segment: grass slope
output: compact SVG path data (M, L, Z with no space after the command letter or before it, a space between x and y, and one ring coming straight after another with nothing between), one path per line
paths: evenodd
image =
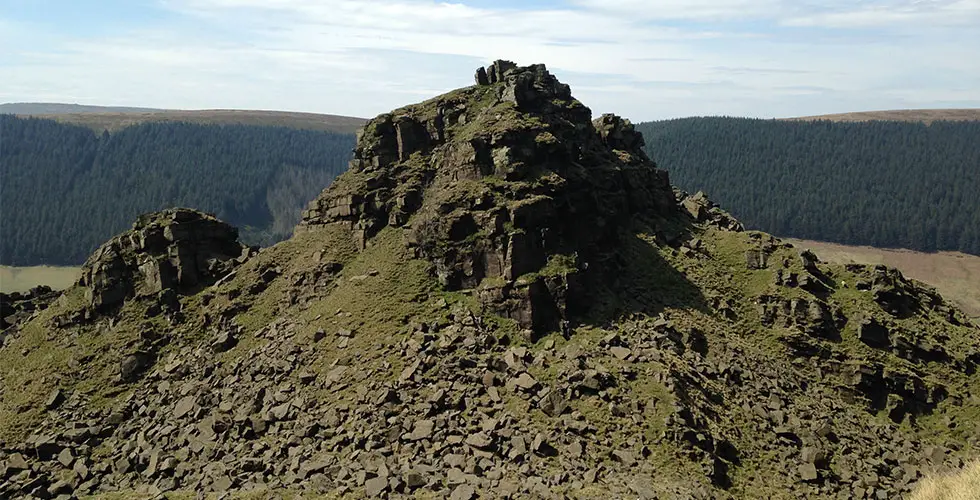
M904 249L884 249L865 246L851 246L807 240L785 239L795 245L814 250L821 258L833 263L882 264L900 269L905 276L918 280L935 287L946 298L952 301L973 317L980 318L980 257L956 252L923 253Z
M332 227L300 234L261 253L238 270L234 279L184 299L184 315L191 320L169 332L174 341L159 354L160 364L187 347L202 343L208 315L239 309L234 321L245 328L239 344L220 356L219 371L269 351L275 343L261 333L285 319L302 325L295 335L303 344L319 330L349 329L356 332L352 340L332 339L316 345L315 362L305 368L326 377L337 377L338 389L309 395L325 405L352 405L359 399L358 383L364 379L395 380L411 360L400 354L408 324L448 316L451 308L476 306L467 293L443 293L430 273L429 264L408 253L401 230L386 229L359 253L347 229ZM755 298L766 294L801 295L801 290L773 286L774 269L745 269L745 251L757 245L750 233L733 233L711 229L695 232L702 242L702 254L689 255L659 245L640 229L625 255L627 282L611 285L637 297L613 324L583 324L568 340L555 333L528 347L540 360L529 371L544 384L560 378L564 353L587 352L613 333L642 324L649 315L665 314L678 329L697 328L706 333L711 353L735 350L750 363L768 364L781 373L808 369L787 357L786 339L795 334L777 326L761 329ZM45 416L43 400L56 386L86 399L93 408L112 407L129 396L138 384L121 384L115 377L117 365L139 336L149 331L168 331L168 325L144 321L143 303L130 301L117 322L75 327L66 335L54 335L48 323L53 316L80 306L80 289L71 289L56 305L32 322L0 352L0 440L22 440ZM596 359L613 374L625 370L643 375L610 391L610 397L649 401L653 410L640 421L628 420L604 400L585 398L569 402L606 440L601 444L615 449L641 434L655 444L674 398L658 381L668 376L695 376L686 357L668 355L657 361L627 362L608 354ZM745 461L734 474L737 485L729 492L737 498L783 498L787 486L796 479L778 474L781 457L768 455L754 433L754 417L748 407L731 402L715 425L733 435ZM652 467L660 484L648 485L656 491L667 484L680 484L698 475L692 464L678 458L675 446L664 440L650 447L650 456L637 467ZM326 292L295 302L290 288L298 276L325 261L343 264L342 274ZM840 359L852 357L880 360L897 369L907 369L908 363L874 351L859 342L852 327L847 328L840 343L822 345ZM832 290L829 299L849 314L876 309L868 295L846 287ZM921 419L921 430L902 429L928 442L941 442L949 436L939 414ZM740 319L732 324L703 305L705 297L728 297ZM931 379L948 381L952 393L963 394L972 383L942 369L926 376ZM771 262L792 262L788 270L801 271L795 248L783 247L772 256ZM915 329L933 329L939 320L929 315L900 321ZM281 275L258 293L249 291L267 270L275 268ZM526 402L512 394L504 396L506 407L516 414L530 411ZM556 424L536 410L532 419L531 435ZM978 422L960 418L956 433L973 433ZM819 398L801 394L794 403L802 407L821 405ZM854 279L842 266L827 268L837 281ZM507 322L499 319L497 332L522 342ZM569 493L581 498L601 498L604 492L584 490ZM856 407L835 418L842 422L864 412ZM727 392L717 381L706 381L709 391ZM956 344L967 329L956 329L949 342ZM655 277L676 276L654 284ZM619 467L611 460L606 467Z

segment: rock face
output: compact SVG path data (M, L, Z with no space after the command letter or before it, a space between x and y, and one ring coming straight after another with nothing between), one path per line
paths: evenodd
M0 292L0 331L19 324L31 318L36 312L46 309L50 303L58 297L61 293L53 290L49 287L43 285L31 289L25 293L16 292L8 294Z
M477 72L477 85L375 118L360 132L348 174L322 193L304 214L300 230L341 223L354 229L359 247L369 246L371 238L386 226L410 227L417 252L433 262L439 281L450 290L479 289L479 297L489 310L517 320L522 326L545 332L568 318L569 311L582 308L582 297L591 279L586 264L602 260L620 245L622 232L636 215L668 217L678 210L667 175L643 153L643 138L628 121L610 114L591 120L591 112L572 97L568 86L559 82L542 64L522 68L506 61L499 61Z
M86 300L94 311L105 312L117 307L128 297L155 295L167 290L183 293L192 292L211 284L228 273L249 255L250 249L239 243L237 229L207 214L193 210L177 208L141 216L134 224L132 229L104 243L84 264L78 285L84 287Z
M722 209L715 203L710 200L704 192L700 191L691 196L681 191L678 195L681 205L688 215L698 222L709 222L714 225L733 231L741 231L745 229L740 222Z

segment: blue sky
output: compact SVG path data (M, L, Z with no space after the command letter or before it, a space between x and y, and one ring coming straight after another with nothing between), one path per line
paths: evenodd
M474 69L499 58L546 64L594 113L613 112L638 120L698 115L781 117L863 110L946 107L980 107L980 0L531 0L433 2L417 0L0 0L0 102L59 102L194 109L209 108L279 109L369 117L471 83Z

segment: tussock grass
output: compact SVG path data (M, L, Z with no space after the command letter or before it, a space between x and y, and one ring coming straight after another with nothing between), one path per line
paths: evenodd
M921 481L911 497L912 500L975 500L980 499L980 460L976 460L960 470L945 474L928 477Z

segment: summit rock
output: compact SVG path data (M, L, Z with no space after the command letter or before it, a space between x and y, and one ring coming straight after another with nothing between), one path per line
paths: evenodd
M480 299L489 310L516 320L524 327L546 332L568 319L570 309L585 309L584 296L595 273L588 272L589 264L607 259L621 244L624 232L635 218L666 220L679 210L667 175L643 153L643 139L628 120L609 114L592 120L591 111L573 98L567 85L561 83L542 65L522 67L500 60L476 75L479 84L382 115L368 122L359 136L349 171L321 194L304 214L301 231L333 223L350 227L362 249L383 228L391 226L410 229L410 244L419 255L433 262L441 284L450 290L480 288Z

